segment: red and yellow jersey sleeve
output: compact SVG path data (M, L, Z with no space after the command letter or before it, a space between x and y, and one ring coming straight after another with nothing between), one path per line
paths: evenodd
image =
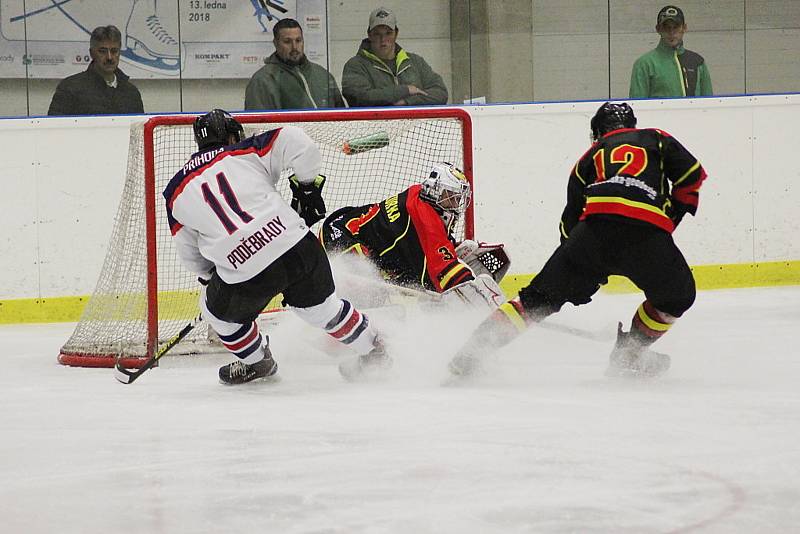
M458 259L454 245L448 235L442 219L432 206L419 198L420 187L416 185L410 188L406 201L406 206L425 258L425 270L436 291L441 292L474 278L469 267Z

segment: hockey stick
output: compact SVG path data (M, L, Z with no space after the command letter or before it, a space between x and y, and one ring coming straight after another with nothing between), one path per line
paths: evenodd
M612 340L613 338L601 332L597 332L561 324L544 321L540 321L534 325L545 329L566 334L585 339L596 341L604 342Z
M158 360L181 341L202 321L202 317L199 315L193 319L179 332L167 341L138 369L133 371L126 369L121 365L120 360L117 361L114 368L114 375L117 380L124 384L129 384L133 382L156 364Z

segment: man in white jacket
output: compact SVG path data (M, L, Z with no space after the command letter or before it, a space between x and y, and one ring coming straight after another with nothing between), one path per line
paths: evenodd
M391 361L377 332L369 323L368 318L336 294L329 262L322 246L309 230L310 226L325 216L325 207L321 193L326 178L320 174L321 156L316 144L299 128L287 126L242 139L243 127L227 112L216 109L197 118L194 124L194 134L199 149L172 179L164 191L167 215L179 256L186 268L197 274L202 285L200 305L203 316L237 360L220 368L219 377L224 384L240 384L276 376L277 366L269 348L269 337L260 333L255 319L273 297L283 292L284 302L309 324L323 329L335 339L353 348L360 356L341 365L340 370L346 379L358 379L366 373L389 368ZM290 168L294 173L290 178L293 197L290 208L275 188L282 172Z

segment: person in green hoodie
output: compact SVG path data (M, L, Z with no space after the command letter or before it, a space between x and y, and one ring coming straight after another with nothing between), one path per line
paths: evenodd
M657 47L638 58L632 69L629 94L630 98L652 98L706 96L713 95L709 69L701 55L683 47L683 39L687 27L682 9L668 4L658 12L656 30L661 38Z
M345 97L351 106L381 106L404 105L412 106L446 104L448 99L448 91L441 76L435 72L421 56L406 51L395 42L399 34L396 17L392 11L383 7L379 7L370 13L367 38L363 40L356 55L347 61L343 69L342 90Z
M304 52L303 32L299 22L290 18L285 18L274 24L273 31L275 52L265 59L265 64L252 77L247 86L245 96L245 110L266 110L347 107L334 78L325 68L308 60Z

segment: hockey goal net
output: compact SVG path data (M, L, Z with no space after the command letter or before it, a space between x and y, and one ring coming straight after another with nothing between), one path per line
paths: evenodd
M150 357L161 343L170 338L198 314L199 286L195 277L182 266L173 245L167 221L162 193L168 182L196 150L192 127L195 115L155 116L146 122L132 125L131 130L126 180L103 266L95 289L73 334L62 348L58 360L65 365L89 367L112 367L117 359L127 368L138 367ZM293 112L236 115L248 135L289 124L301 127L317 142L323 156L322 173L328 177L323 194L329 212L346 205L362 205L379 201L423 180L434 163L445 161L455 164L472 180L471 121L466 111L455 108L414 109L324 112ZM200 353L209 350L207 328L202 322L200 326L170 354ZM472 237L472 206L456 229L455 238ZM282 179L278 189L288 201L291 197L287 179Z

